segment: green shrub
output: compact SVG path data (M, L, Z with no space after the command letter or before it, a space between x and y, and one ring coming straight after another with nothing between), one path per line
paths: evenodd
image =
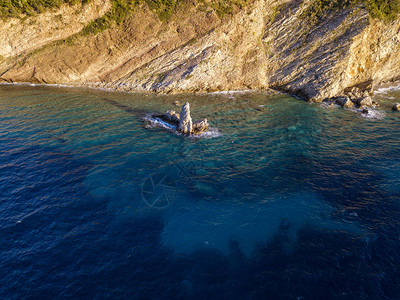
M323 19L329 14L336 11L350 7L350 6L360 2L360 0L314 0L310 6L302 13L302 17L306 19L310 24L314 24L319 23Z
M326 0L314 0L314 2L303 12L302 17L306 18L310 24L314 24L319 22L330 13L353 6L360 4L364 4L370 13L371 17L376 18L387 21L393 20L399 15L400 11L400 0L332 0L334 1Z
M233 11L234 7L241 9L246 5L247 0L214 0L211 2L211 6L215 11L220 18L222 18Z
M32 15L43 12L47 8L55 7L59 7L61 4L66 3L72 5L80 3L84 4L91 0L0 0L0 18L15 17L21 17L21 15Z
M146 3L153 12L157 13L161 21L167 21L172 14L179 0L111 0L112 6L110 10L103 16L89 23L80 33L84 35L92 34L96 34L106 29L110 28L113 23L120 24L124 21L128 13L133 10L142 3Z
M96 34L104 30L109 28L112 24L114 22L118 24L121 24L130 10L132 10L139 2L139 0L112 0L112 6L110 10L103 16L91 22L82 29L81 34L84 35L92 34Z
M365 1L368 8L372 17L377 18L388 21L393 20L397 17L400 12L400 5L399 0L368 0L370 1Z
M144 0L144 2L148 5L150 9L157 13L159 17L162 21L167 21L170 17L172 14L178 3L178 0Z

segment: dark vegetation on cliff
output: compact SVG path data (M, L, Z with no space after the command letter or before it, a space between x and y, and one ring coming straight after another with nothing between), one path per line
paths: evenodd
M72 5L81 3L84 4L91 0L0 0L0 18L15 17L21 17L21 15L33 15L37 13L40 13L46 10L47 8L58 7L63 4L68 4Z
M367 6L369 9L372 16L378 18L386 20L392 20L396 18L400 11L400 1L398 0L368 0L370 1L365 1Z
M385 21L390 21L395 19L398 15L400 11L400 0L314 0L312 4L304 11L303 16L312 24L316 24L324 18L329 14L336 11L350 7L360 5L364 5L368 10L370 14L373 18L377 18L381 19Z
M400 0L314 0L310 6L302 15L312 24L317 23L329 14L336 11L361 4L367 8L373 18L378 18L387 21L395 19L400 11ZM147 4L150 9L157 13L157 14L162 21L167 21L170 17L176 7L182 0L111 0L112 6L109 12L102 17L88 24L83 31L83 34L95 34L108 28L114 23L121 24L129 12L133 10L141 4ZM0 0L0 18L15 17L20 17L24 15L32 15L42 12L48 8L57 7L63 4L75 5L80 3L85 4L91 0ZM199 3L211 6L220 17L227 15L236 7L240 9L244 8L248 0L214 0L207 4L202 0L198 0Z
M157 13L157 14L162 21L166 21L171 15L177 4L179 0L111 0L112 6L110 10L102 17L95 20L90 23L82 30L82 34L86 35L89 34L95 34L104 30L110 27L113 23L120 24L123 22L128 13L143 3L147 4L150 9Z
M177 6L183 0L111 0L112 6L111 10L102 17L93 21L84 28L82 32L84 35L89 34L95 34L109 28L113 23L120 24L124 21L126 15L140 5L145 4L153 11L157 14L161 21L166 22L171 16ZM198 0L199 3L204 6L211 6L220 18L232 12L235 7L242 9L246 4L248 0L213 0L210 4L206 4L204 0Z

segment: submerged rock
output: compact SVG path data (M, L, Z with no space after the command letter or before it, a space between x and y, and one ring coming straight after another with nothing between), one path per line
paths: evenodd
M392 108L393 111L400 111L400 103L395 103Z

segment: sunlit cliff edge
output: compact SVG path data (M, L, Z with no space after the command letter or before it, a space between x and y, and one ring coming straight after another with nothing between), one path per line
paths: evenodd
M343 94L350 87L368 82L376 86L400 79L400 19L386 21L371 17L364 5L354 5L328 14L317 22L310 22L305 13L313 1L257 0L248 2L242 7L234 7L229 13L222 15L206 1L183 1L175 7L170 17L163 19L147 5L143 3L129 13L120 24L114 23L108 28L98 32L80 34L87 24L107 13L112 6L108 1L93 0L86 4L63 5L36 15L0 20L0 82L56 83L69 85L90 86L130 91L171 93L186 92L207 92L250 89L259 90L271 88L298 95L307 100L318 101Z

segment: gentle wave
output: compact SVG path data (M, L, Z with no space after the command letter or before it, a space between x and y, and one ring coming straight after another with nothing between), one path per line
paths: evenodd
M373 108L369 108L367 113L363 113L363 109L354 107L352 108L347 108L345 109L356 113L357 113L358 116L366 119L377 120L381 120L385 118L386 114L384 111ZM325 108L341 108L341 106L337 104L333 103L326 103L324 102L320 105Z
M184 138L174 128L156 120L152 123L144 117L148 112L159 112L174 108L174 102L184 96L157 96L116 93L72 89L6 87L0 87L0 207L0 237L5 241L0 248L2 263L0 270L0 298L17 299L31 295L35 298L68 296L76 298L158 298L170 295L184 299L212 296L230 298L279 299L283 297L314 298L365 298L366 290L373 299L395 299L399 294L398 267L400 259L400 211L398 205L400 186L400 141L399 114L390 112L389 100L365 116L360 110L330 109L286 96L251 95L234 96L235 101L227 101L227 96L184 95L198 116L210 118L214 127L203 135ZM319 290L321 283L333 288ZM375 117L384 119L377 121L362 120ZM217 139L197 138L219 136L223 137Z
M389 92L396 91L400 91L400 83L397 84L397 85L385 87L377 88L379 89L375 90L375 94L387 94Z
M15 82L11 83L9 82L1 82L0 85L15 86L25 86L38 87L42 86L51 87L55 87L68 88L77 87L76 85L58 84L49 84L39 83L21 82Z
M385 118L386 114L385 112L380 110L374 109L368 109L368 113L363 113L363 109L355 108L353 108L349 110L351 110L357 113L360 117L373 120L381 120Z

